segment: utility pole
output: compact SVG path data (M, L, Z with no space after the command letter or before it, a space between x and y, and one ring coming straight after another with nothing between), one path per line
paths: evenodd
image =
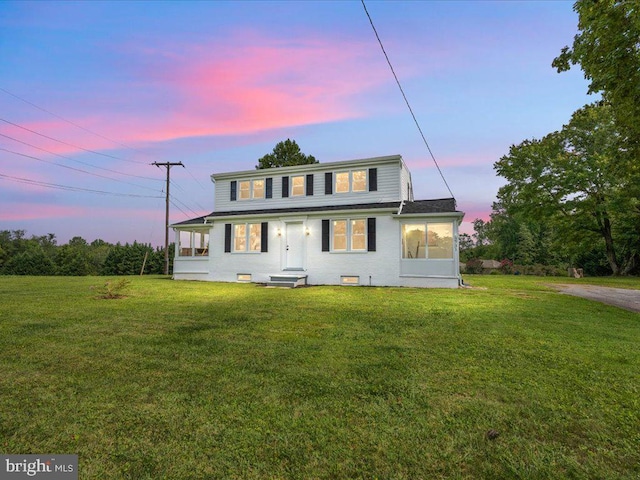
M165 236L164 259L164 274L167 275L169 274L169 252L168 248L169 244L169 206L170 198L169 194L170 182L170 168L173 166L181 166L184 168L183 162L166 162L164 163L154 162L151 164L160 167L166 167L166 203L165 226Z

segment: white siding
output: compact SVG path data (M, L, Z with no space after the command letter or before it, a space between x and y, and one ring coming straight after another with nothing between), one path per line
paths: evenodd
M400 221L388 214L360 214L349 216L342 215L334 217L329 215L274 219L269 219L268 252L260 253L224 253L225 223L233 223L227 220L214 222L210 235L211 246L208 260L198 260L175 258L174 263L174 279L180 279L237 282L237 274L250 274L253 282L262 283L269 281L270 276L284 272L286 249L285 226L287 221L302 222L305 230L310 233L304 237L304 269L300 273L307 274L307 283L313 285L339 285L343 276L359 277L359 285L388 286L443 287L454 288L459 286L455 260L419 263L424 268L409 275L401 273L401 258ZM367 218L376 217L376 252L322 252L322 219ZM249 222L260 222L265 219L257 218Z
M215 212L250 210L307 207L329 205L344 205L358 203L375 203L399 201L406 198L406 171L400 156L348 162L340 162L293 167L267 169L227 174L215 175ZM356 170L367 170L377 168L377 191L335 193L335 173ZM231 182L272 178L273 184L273 195L272 199L231 200ZM282 177L305 176L313 173L313 195L282 197ZM325 195L325 172L333 172L333 194Z

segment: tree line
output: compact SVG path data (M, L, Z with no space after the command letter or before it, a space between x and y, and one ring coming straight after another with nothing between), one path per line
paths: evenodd
M72 238L67 244L58 245L54 234L27 237L25 230L0 231L0 275L51 275L72 276L162 274L164 270L164 248L154 248L150 245L136 242L111 244L99 239L90 243L78 236ZM173 245L170 245L169 251L170 265L170 272L172 271Z
M578 0L573 6L579 18L578 32L571 47L565 46L551 64L561 73L578 64L590 82L588 93L599 93L602 99L578 109L562 128L539 139L529 139L510 147L509 152L494 164L495 172L508 182L499 190L488 222L478 219L473 223L477 233L461 242L462 257L468 259L474 256L499 259L522 265L540 264L577 267L592 275L631 275L640 273L640 42L640 10L635 2Z

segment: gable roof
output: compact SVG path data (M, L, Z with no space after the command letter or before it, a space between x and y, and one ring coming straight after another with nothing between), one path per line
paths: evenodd
M394 201L396 202L365 203L342 205L317 206L286 208L251 210L227 211L213 212L207 215L172 224L171 226L194 226L207 224L207 219L219 217L273 215L329 212L359 210L385 210L398 212L399 216L406 215L437 214L449 213L458 216L462 215L462 212L457 211L455 199L451 198L446 199L424 200L409 202Z

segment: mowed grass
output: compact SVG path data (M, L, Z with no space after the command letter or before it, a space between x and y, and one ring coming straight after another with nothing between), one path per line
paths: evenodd
M476 289L442 290L361 287L315 287L290 290L261 288L254 285L178 282L162 277L132 277L128 297L116 300L98 299L90 286L104 284L105 278L0 277L0 450L4 453L78 453L81 479L340 478L424 479L445 478L537 479L554 478L636 478L640 476L640 314L561 294L546 286L551 280L537 277L464 277Z

